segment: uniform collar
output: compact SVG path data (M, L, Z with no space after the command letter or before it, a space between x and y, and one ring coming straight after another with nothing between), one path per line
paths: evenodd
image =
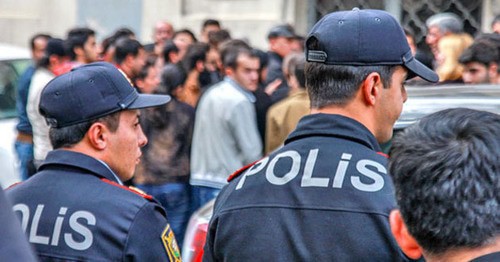
M59 150L54 150L48 153L47 157L43 163L40 167L39 172L54 165L63 166L85 170L91 174L100 178L105 178L112 181L117 183L122 184L122 182L107 165L103 162L99 160L88 155L72 151L57 149Z
M341 115L329 114L310 114L312 115L307 115L300 120L295 131L292 132L285 141L286 144L301 138L313 136L331 136L348 139L361 144L375 151L380 152L381 149L379 144L372 133L361 123L353 119Z

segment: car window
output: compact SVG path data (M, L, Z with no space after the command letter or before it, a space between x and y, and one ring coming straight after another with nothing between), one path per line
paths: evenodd
M19 77L21 73L25 70L29 63L29 59L24 59L22 60L0 61L0 119L13 118L17 116L15 107L16 103L17 83Z

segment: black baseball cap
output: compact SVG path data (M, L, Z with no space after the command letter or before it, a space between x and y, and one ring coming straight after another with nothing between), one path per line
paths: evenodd
M167 103L171 98L167 95L157 95L139 94L136 90L119 70L114 65L104 62L97 62L78 67L65 74L59 76L50 81L42 91L40 100L39 109L40 113L45 117L47 122L51 127L58 128L72 125L95 119L123 110L137 109L162 105Z
M401 65L405 67L409 70L408 78L419 76L424 79L431 82L437 82L439 79L436 73L417 60L412 54L402 27L394 17L385 11L379 10L362 10L355 8L350 11L340 11L331 13L325 16L313 26L306 40L306 57L308 62L316 62L331 65L352 65L356 66L369 65ZM319 48L309 49L309 43L317 40Z
M283 25L278 25L271 28L268 34L268 39L270 39L278 37L293 38L297 37L297 35L295 33L294 29L291 25L287 24L281 24Z

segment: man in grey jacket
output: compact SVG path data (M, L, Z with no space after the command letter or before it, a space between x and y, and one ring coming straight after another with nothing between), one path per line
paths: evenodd
M224 186L229 175L238 169L259 159L262 153L262 145L257 128L256 117L254 106L255 98L252 93L257 89L258 81L259 58L248 45L237 41L227 44L221 53L226 75L224 80L210 88L200 99L196 113L191 154L191 177L190 182L193 186L194 207L200 206L217 196L220 190Z

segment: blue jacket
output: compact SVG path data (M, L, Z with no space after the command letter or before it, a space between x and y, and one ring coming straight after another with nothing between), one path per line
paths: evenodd
M30 123L28 118L26 109L29 90L31 79L36 69L33 65L30 65L18 79L18 84L16 100L16 109L18 116L18 123L15 128L20 132L27 134L32 134L32 127Z
M8 190L7 195L11 200L14 211L21 217L21 224L41 260L63 260L78 261L82 260L101 261L158 261L175 260L179 255L175 239L167 221L164 209L150 196L132 190L119 184L111 170L101 162L84 154L63 150L56 150L49 153L45 162L40 168L38 173L26 181Z
M399 249L391 234L388 215L395 206L394 189L386 168L387 160L373 135L360 122L338 115L314 114L302 117L295 131L291 133L285 142L285 146L240 173L222 190L215 203L214 214L210 222L205 249L204 261L405 261L406 257Z

